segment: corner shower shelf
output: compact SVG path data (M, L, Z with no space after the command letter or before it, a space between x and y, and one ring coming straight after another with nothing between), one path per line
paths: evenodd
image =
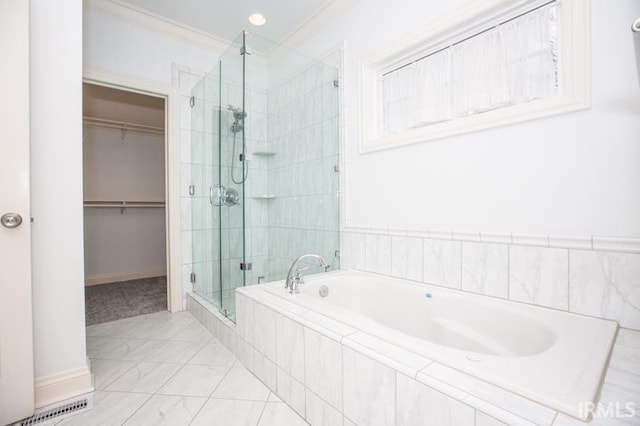
M268 157L276 155L276 152L270 151L257 151L252 153L255 156L264 157Z
M277 198L277 196L275 195L270 195L268 194L266 195L253 196L250 198L254 199L269 200Z

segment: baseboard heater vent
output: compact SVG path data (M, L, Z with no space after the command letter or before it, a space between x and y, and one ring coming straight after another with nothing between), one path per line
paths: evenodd
M36 412L33 416L22 420L13 426L29 426L36 425L54 420L60 420L63 416L65 417L93 407L87 396L82 398L50 409L46 409L40 412Z

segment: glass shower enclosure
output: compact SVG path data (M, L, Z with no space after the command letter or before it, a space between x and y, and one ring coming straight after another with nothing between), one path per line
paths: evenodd
M336 66L314 60L255 35L243 31L220 58L217 64L192 90L191 127L192 185L191 196L194 291L216 305L225 316L235 321L235 289L243 286L284 279L291 264L298 256L308 253L320 254L335 269L339 269L339 193L338 70ZM309 264L313 268L306 273L322 272L322 268Z

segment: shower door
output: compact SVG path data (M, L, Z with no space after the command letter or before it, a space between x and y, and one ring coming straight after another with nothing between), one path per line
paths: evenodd
M220 256L219 261L221 289L221 313L235 321L235 308L234 297L235 289L246 285L246 277L252 266L246 250L247 233L245 219L248 213L246 198L246 188L249 177L248 156L246 145L245 129L247 124L247 113L245 107L245 85L244 34L241 34L218 60L219 94L217 109L219 116L217 163L214 169L219 174L215 177L217 186L214 185L214 198L218 197L220 239Z
M194 291L221 307L222 294L220 284L220 229L219 225L220 209L212 203L212 189L218 181L218 174L215 170L218 156L219 144L216 125L219 120L218 114L219 70L215 68L192 89L191 98L191 184L188 189L191 200L191 252L192 272L190 278Z
M217 65L192 89L191 108L191 165L192 255L193 270L192 279L194 291L216 304L225 316L235 319L233 298L235 289L246 284L246 275L252 267L245 249L246 232L244 219L248 213L245 201L245 189L248 176L248 159L245 147L245 118L243 40L242 34L219 59Z

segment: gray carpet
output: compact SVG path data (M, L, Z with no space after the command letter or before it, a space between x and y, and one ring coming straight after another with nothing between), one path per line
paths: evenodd
M122 282L89 286L85 287L85 313L87 326L110 321L167 310L167 285L166 276L134 280Z

